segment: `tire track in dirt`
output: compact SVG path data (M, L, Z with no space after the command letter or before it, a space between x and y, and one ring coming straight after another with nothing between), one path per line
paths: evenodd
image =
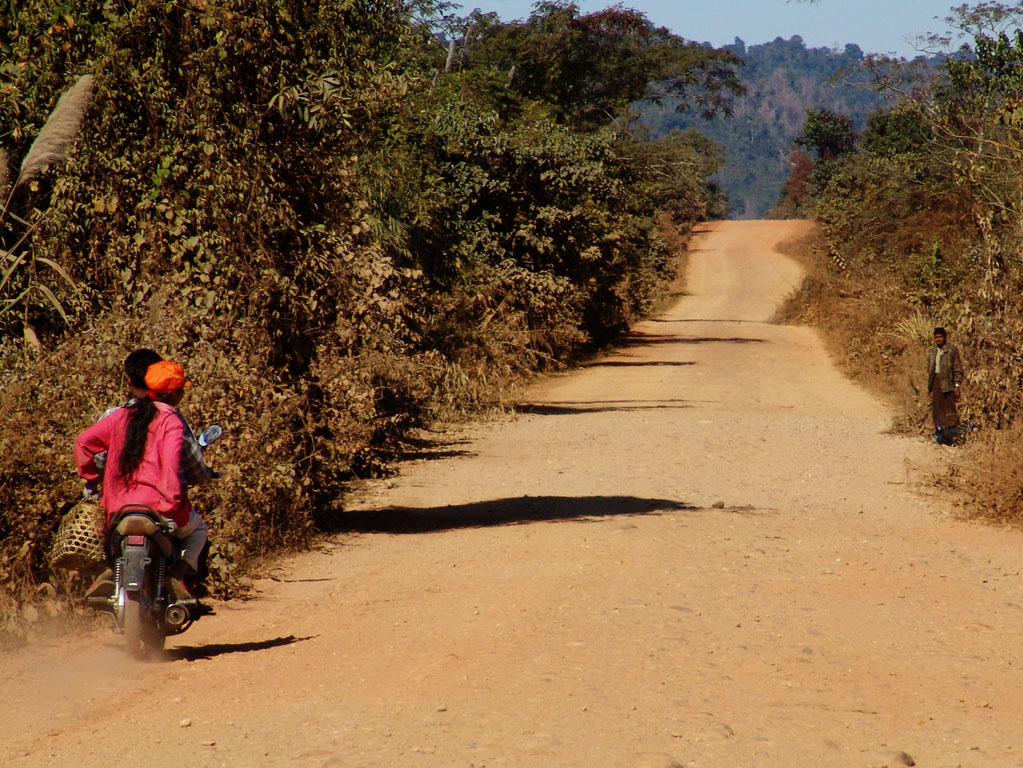
M0 694L18 705L0 721L0 765L74 765L83 768L136 759L152 766L689 766L895 765L980 766L1023 766L1023 701L1018 626L1023 615L1017 533L951 521L940 503L914 489L905 462L939 463L946 449L885 434L890 416L880 403L838 375L815 332L766 322L801 276L797 266L771 249L806 226L798 222L727 222L709 226L693 243L688 295L666 313L636 327L625 345L579 371L537 384L513 419L452 430L391 481L368 484L355 495L349 515L359 533L325 542L322 550L297 557L260 585L260 600L226 605L180 638L165 664L126 663L110 636L39 647L4 660Z

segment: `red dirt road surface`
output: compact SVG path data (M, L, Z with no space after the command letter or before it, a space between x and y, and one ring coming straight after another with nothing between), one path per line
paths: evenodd
M536 385L512 418L436 435L437 446L405 465L399 477L362 487L350 503L353 534L326 541L319 550L293 558L258 585L257 599L215 605L218 613L169 642L165 660L133 663L110 632L36 645L0 660L0 765L21 768L68 766L378 768L386 766L707 768L821 766L1023 766L1023 590L1020 533L954 521L941 497L921 494L907 465L940 466L953 450L885 433L891 417L885 406L838 374L814 330L769 324L774 309L800 281L800 268L773 248L803 230L800 222L728 222L711 225L694 240L687 295L667 312L636 327L625 345L583 369Z

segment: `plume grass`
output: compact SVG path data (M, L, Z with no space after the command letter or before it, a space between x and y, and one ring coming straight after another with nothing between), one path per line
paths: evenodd
M91 75L83 75L60 97L22 162L19 174L14 183L10 184L9 159L7 153L0 148L0 199L6 199L0 214L0 223L4 222L16 189L49 166L65 161L67 149L79 131L93 95L95 80ZM4 291L14 274L31 256L28 250L19 250L45 216L45 211L30 224L15 216L18 221L28 225L25 230L8 251L0 251L2 275L0 275L0 292ZM38 290L60 315L66 324L70 324L66 312L55 293L46 285L30 278L28 287L0 308L0 318L20 304L32 288ZM41 263L56 271L77 292L78 286L61 266L51 259L32 256L31 264ZM35 347L38 343L33 332L30 336L26 319L25 344Z
M95 81L92 75L82 75L60 98L23 161L15 187L29 180L45 168L63 161L66 157L66 150L75 137L82 123L86 111L91 101Z
M904 317L894 324L891 331L883 334L909 345L925 343L932 337L933 320L918 310L911 315Z

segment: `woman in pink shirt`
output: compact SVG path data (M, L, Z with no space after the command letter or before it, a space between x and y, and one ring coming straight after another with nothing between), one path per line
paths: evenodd
M184 424L175 411L189 385L180 364L165 360L155 363L148 368L145 379L150 394L124 407L118 408L81 433L75 442L74 453L78 474L91 484L103 480L102 504L109 520L127 504L145 505L176 523L175 537L182 540L181 566L169 581L178 600L194 600L183 582L186 563L194 573L198 567L198 559L208 535L206 526L193 510L178 472L184 436ZM112 582L113 572L108 569L89 590L95 595L101 584ZM102 476L94 461L94 456L107 450L107 457Z

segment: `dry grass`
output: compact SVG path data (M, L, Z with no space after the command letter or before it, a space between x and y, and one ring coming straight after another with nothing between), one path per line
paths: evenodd
M971 438L965 445L958 448L939 466L912 466L913 470L931 487L956 506L962 519L979 519L998 525L1023 526L1023 431L1019 426L1004 430L992 430Z
M1016 426L1006 430L992 431L968 457L960 490L968 493L971 502L968 506L973 513L986 519L1002 523L1021 524L1021 511L1023 507L1023 428Z

